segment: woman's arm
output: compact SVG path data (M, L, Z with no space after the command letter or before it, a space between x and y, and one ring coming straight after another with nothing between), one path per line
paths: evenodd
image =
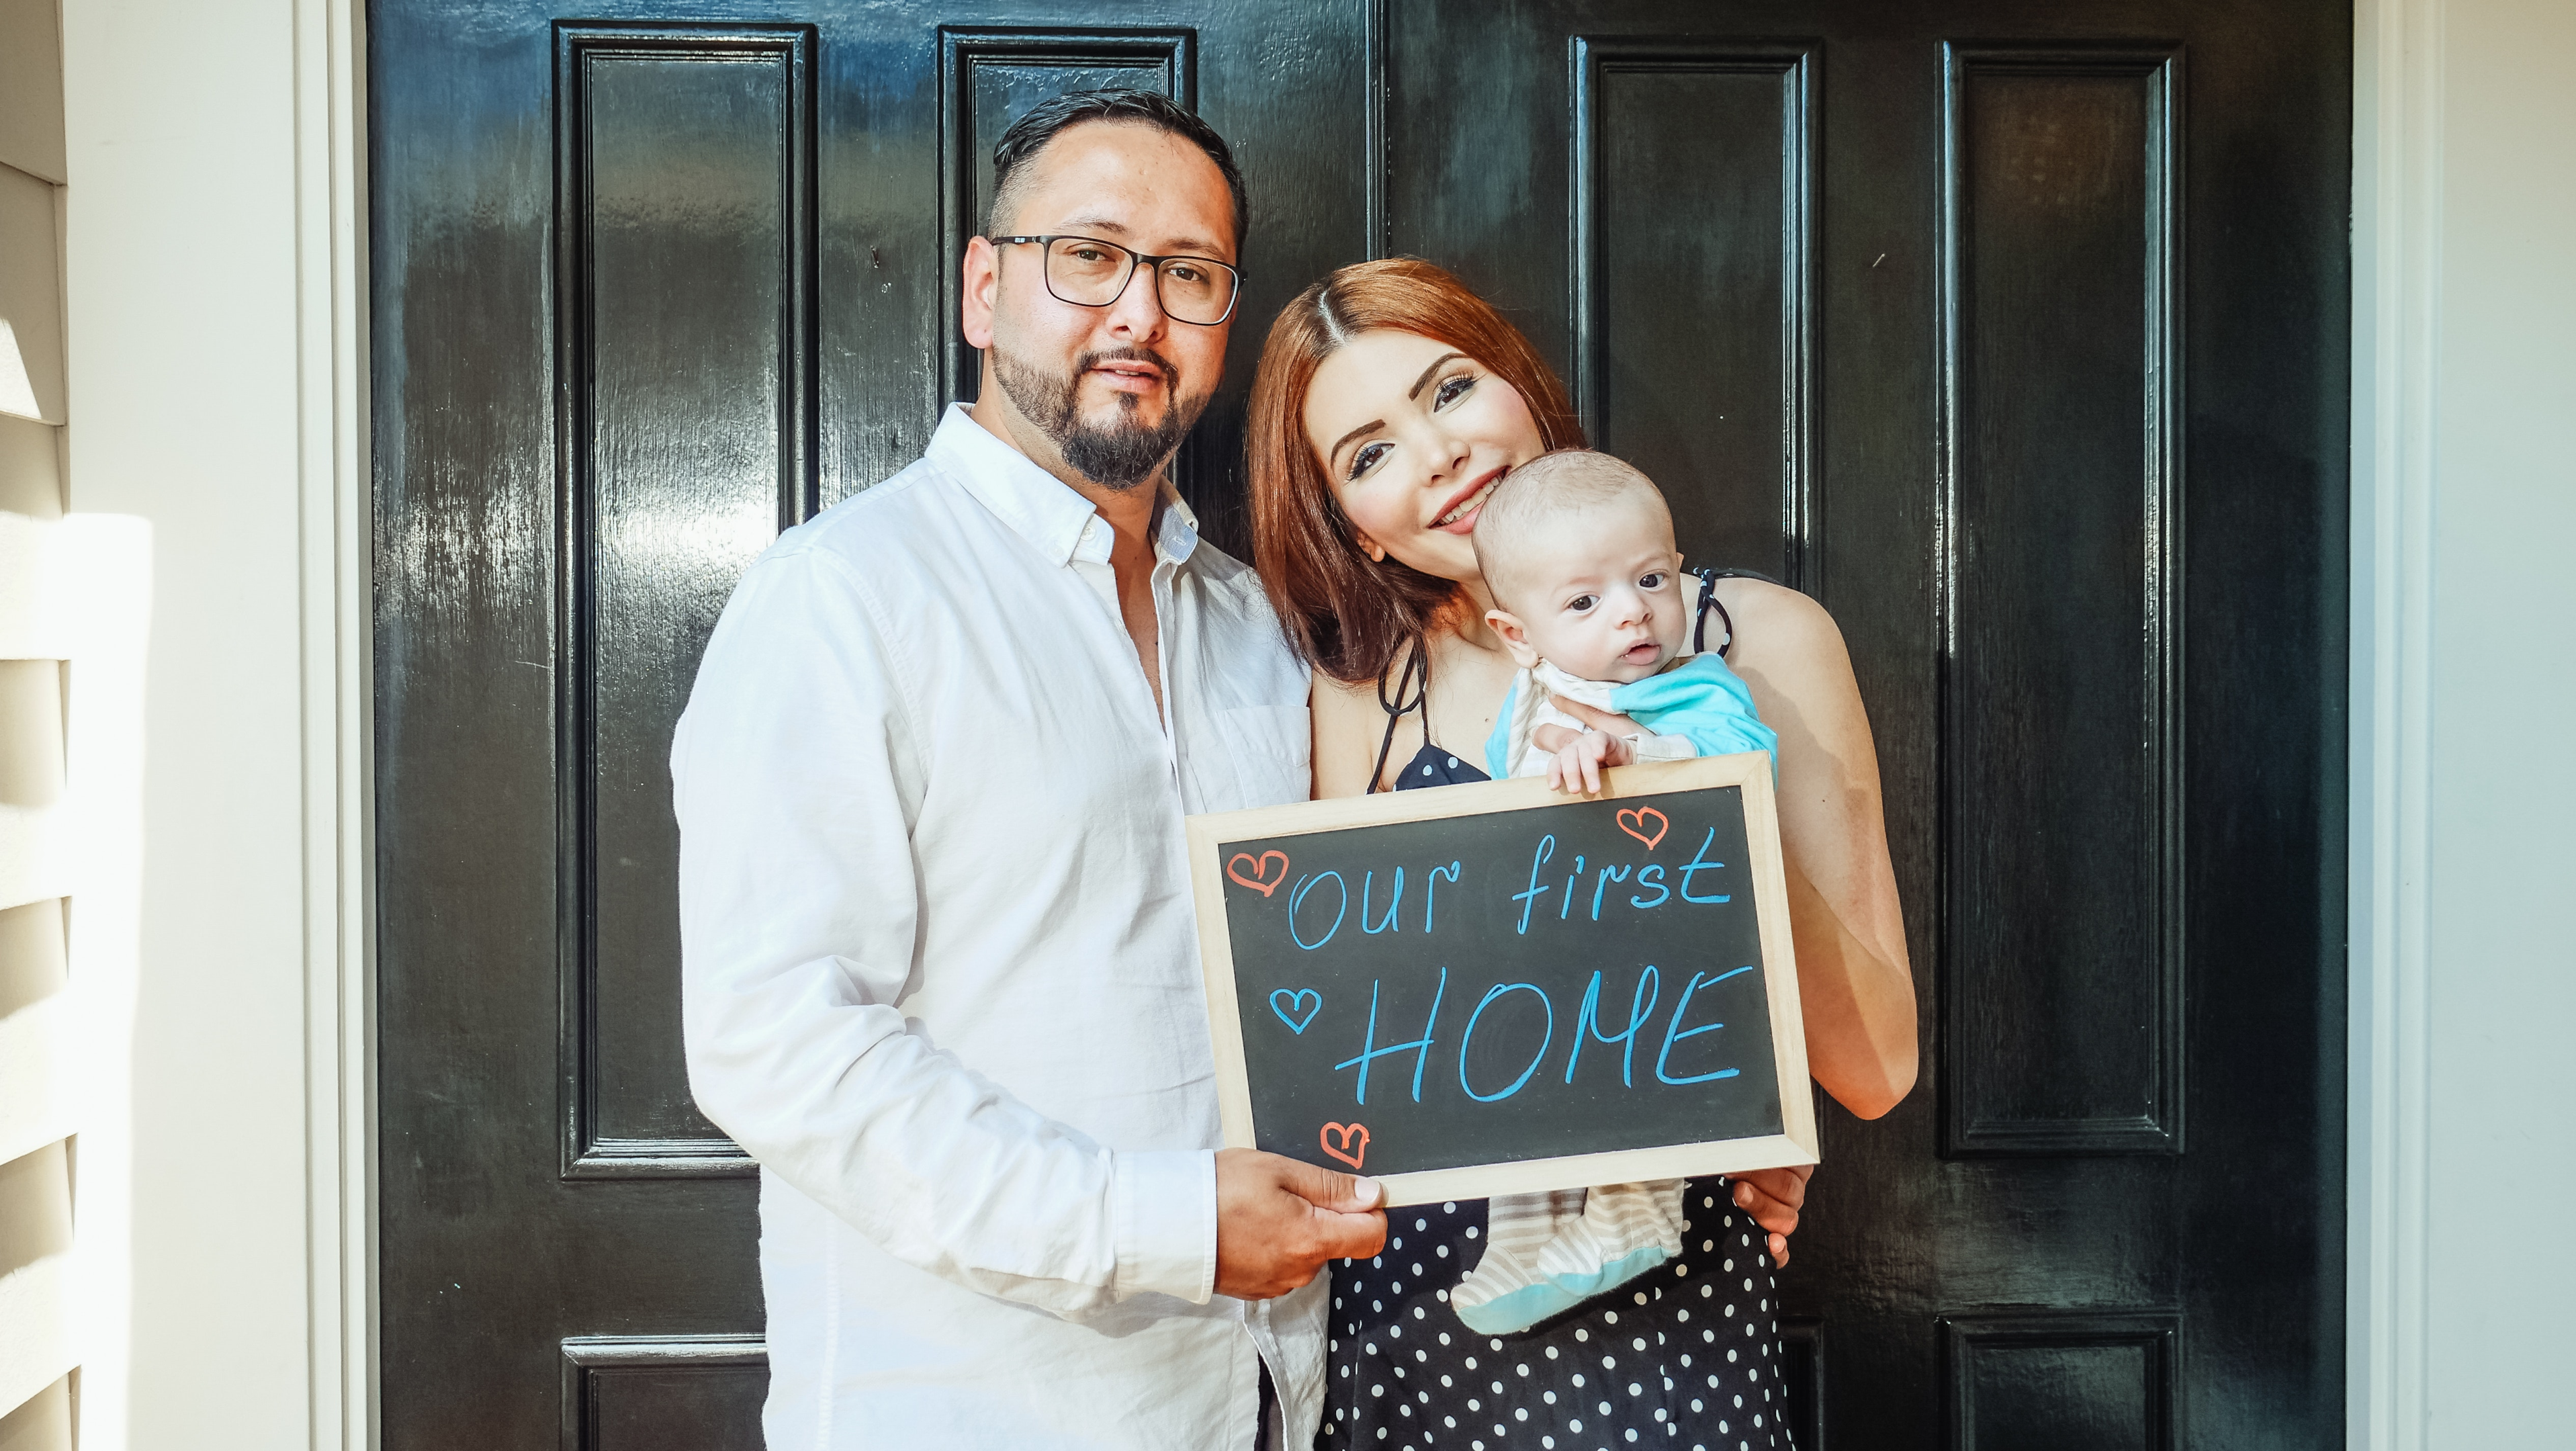
M1910 1092L1919 1070L1915 998L1885 827L1875 748L1844 642L1829 613L1802 593L1752 580L1721 581L1721 596L1737 628L1729 663L1751 688L1764 721L1779 733L1779 812L1811 1072L1837 1101L1865 1120L1886 1114Z
M1914 994L1885 832L1874 746L1844 644L1828 613L1804 595L1762 581L1722 580L1721 596L1737 629L1728 662L1750 687L1763 720L1778 733L1780 825L1811 1075L1846 1107L1864 1119L1883 1116L1909 1093L1919 1069ZM1605 731L1635 730L1635 722L1558 697L1557 707Z

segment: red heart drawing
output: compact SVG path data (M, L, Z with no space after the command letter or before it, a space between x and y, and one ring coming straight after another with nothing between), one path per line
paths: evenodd
M1324 1125L1319 1135L1320 1146L1325 1154L1360 1170L1370 1139L1369 1129L1359 1123L1345 1124L1334 1122ZM1338 1130L1340 1147L1334 1142Z
M1227 875L1233 882L1261 892L1266 898L1287 880L1289 860L1285 853L1275 850L1263 852L1257 861L1249 852L1236 853L1228 862ZM1275 859L1279 864L1278 876L1274 878L1267 876L1268 863Z
M1668 831L1669 823L1664 814L1650 806L1618 811L1617 820L1620 829L1645 844L1648 850L1652 851ZM1644 828L1649 817L1653 823L1653 831L1650 836Z

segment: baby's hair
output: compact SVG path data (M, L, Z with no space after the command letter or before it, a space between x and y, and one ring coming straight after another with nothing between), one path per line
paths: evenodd
M1545 454L1511 471L1491 492L1480 511L1472 537L1479 568L1498 604L1510 609L1510 595L1521 582L1512 576L1513 566L1526 556L1526 543L1581 515L1599 512L1624 504L1645 506L1670 529L1670 509L1655 484L1636 468L1607 454L1587 449L1562 449Z

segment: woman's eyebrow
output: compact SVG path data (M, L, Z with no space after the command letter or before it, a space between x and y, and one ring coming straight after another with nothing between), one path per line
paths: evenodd
M1328 461L1337 457L1343 448L1356 439L1385 427L1385 420L1379 419L1370 421L1352 430L1334 443L1327 452Z
M1439 369L1450 361L1465 358L1466 354L1454 351L1445 354L1433 361L1418 378L1408 391L1407 396L1409 400L1417 397Z

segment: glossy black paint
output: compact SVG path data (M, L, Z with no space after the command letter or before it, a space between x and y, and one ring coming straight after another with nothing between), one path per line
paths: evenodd
M1879 1124L1824 1108L1825 1161L1783 1293L1803 1447L2290 1447L2335 1441L2342 1404L2342 787L2349 10L2335 5L1996 0L1702 6L1671 0L1353 0L1098 6L625 0L563 21L531 0L377 0L370 11L383 1353L387 1447L753 1447L762 1379L752 1180L690 1103L679 1058L666 739L725 591L774 530L901 468L970 374L954 328L955 247L979 217L990 141L1018 107L1070 86L1128 79L1190 98L1235 144L1254 191L1247 289L1224 390L1184 456L1182 477L1214 540L1241 553L1241 401L1267 319L1328 266L1393 249L1436 258L1509 309L1573 383L1596 435L1660 478L1693 560L1781 572L1834 610L1871 708L1923 1012L1923 1083Z

